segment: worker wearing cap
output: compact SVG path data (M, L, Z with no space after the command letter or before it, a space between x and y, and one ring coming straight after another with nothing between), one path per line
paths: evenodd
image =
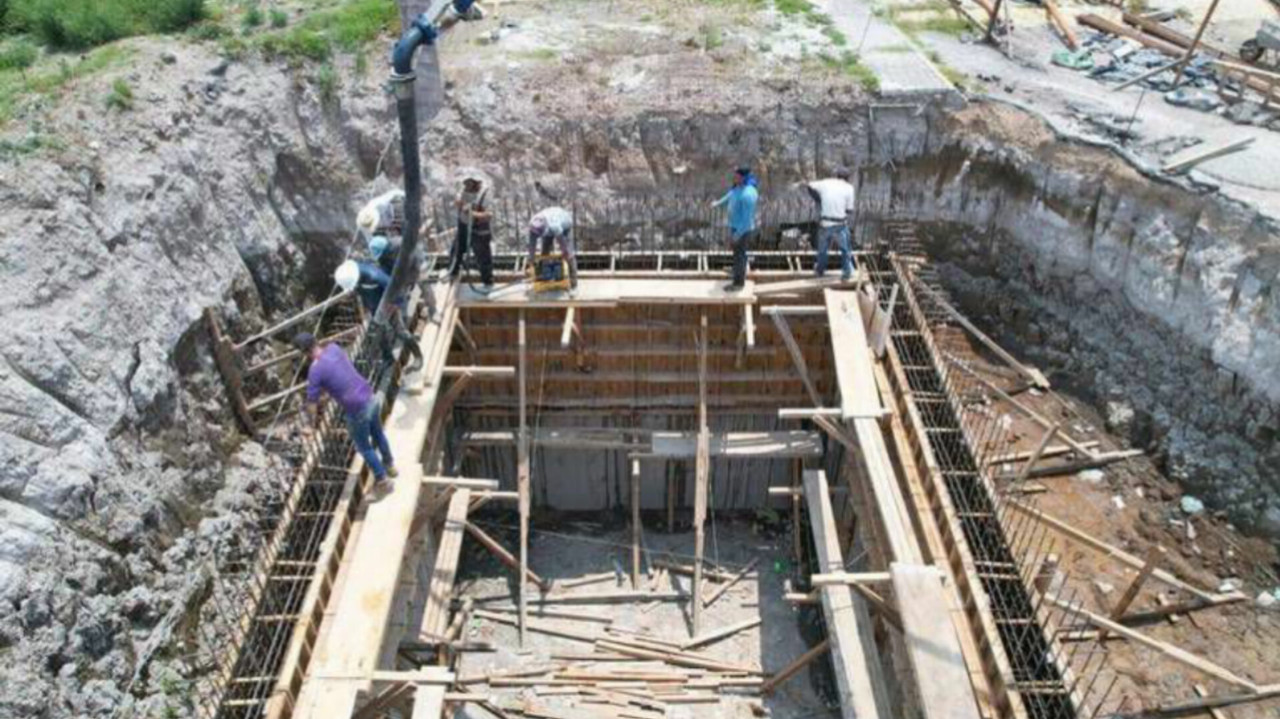
M367 240L377 234L391 234L400 235L402 231L403 206L406 194L401 190L392 190L370 200L360 211L357 216L357 225L359 230Z
M733 251L732 281L723 288L730 292L740 291L744 288L748 261L747 251L750 244L758 238L758 231L755 220L758 197L757 182L749 167L742 166L735 171L732 186L726 194L712 204L713 209L727 204L727 217L730 234L730 245Z
M339 266L335 272L335 282L345 291L354 291L358 296L366 312L371 315L376 311L391 282L390 275L377 265L371 262L348 260ZM409 372L416 371L424 362L424 357L417 339L407 328L404 316L406 308L405 298L401 297L392 307L389 314L390 324L397 339L403 342L407 350L413 357L413 361L405 370Z
M375 235L368 242L369 253L380 269L390 278L393 274L395 265L399 257L402 244L398 238L391 238L385 235ZM437 318L437 309L434 294L427 285L429 277L423 279L423 291L421 296L425 299L429 320L434 322ZM419 247L413 254L415 266L410 270L413 275L418 275L422 262L422 251Z
M387 477L397 477L393 456L381 424L380 405L370 385L359 373L344 350L336 343L318 344L315 337L307 332L294 336L294 346L310 359L307 382L305 407L316 423L319 417L319 402L323 394L327 394L341 406L350 437L375 479L375 486L382 486Z
M491 290L493 285L492 233L491 226L492 215L486 207L489 189L481 179L474 177L464 179L461 191L454 202L457 213L457 229L450 259L450 276L457 277L461 272L465 257L469 249L475 256L484 290Z
M570 212L559 206L554 206L545 209L534 215L529 222L528 247L529 266L532 270L536 264L535 252L541 243L541 254L550 254L553 243L558 244L562 255L569 267L571 288L577 288L577 267L573 236L573 220Z
M855 189L849 181L851 175L848 169L841 168L834 177L805 183L806 189L819 205L820 213L815 276L823 277L827 268L829 251L833 240L837 243L841 256L843 281L851 279L855 267L852 255L850 226L855 208Z

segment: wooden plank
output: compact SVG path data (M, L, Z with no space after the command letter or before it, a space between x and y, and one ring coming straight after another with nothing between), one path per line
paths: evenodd
M693 638L681 645L681 649L690 649L709 644L714 643L761 624L762 619L758 616L722 628Z
M388 492L364 509L363 528L357 541L347 551L347 564L353 568L353 576L330 601L326 627L311 660L309 671L316 677L328 674L367 676L376 669L403 564L402 560L420 498L423 471L418 459L423 455L439 382L457 322L456 285L434 285L428 291L435 291L442 318L438 323L425 323L419 337L426 359L419 378L405 377L402 385L413 390L401 392L385 423L385 432L401 473ZM365 686L363 681L329 682L309 677L303 686L295 716L300 719L349 718L355 695Z
M826 289L824 296L828 312L829 328L841 401L842 416L846 419L884 414L884 410L875 381L872 359L856 292L837 292Z
M943 591L942 574L934 567L894 563L891 567L894 595L897 600L909 657L916 674L921 680L918 684L921 712L926 719L979 719L978 707L957 635Z
M930 296L931 301L950 315L975 338L994 354L1038 388L1047 389L1051 386L1047 379L1040 370L1023 364L1009 353L977 327L935 291L922 283L917 286Z
M622 591L585 594L549 595L528 598L528 603L541 605L552 604L591 604L640 601L687 601L688 595L675 591L653 592L652 591ZM472 598L478 605L498 601L510 601L510 593L501 593Z
M754 318L754 305L743 305L744 317L743 324L745 335L745 341L747 349L754 349L756 345L756 334Z
M570 346L575 325L577 307L570 306L566 311L563 328L561 334L560 343L561 347L566 348Z
M1173 160L1162 166L1162 171L1168 173L1181 173L1200 163L1244 149L1253 143L1255 138L1251 136L1226 142L1207 148L1197 149L1179 159Z
M506 566L516 571L520 570L521 566L517 558L512 555L496 540L471 522L465 522L466 531L478 541ZM540 577L530 569L526 567L524 569L527 579L534 582L544 591L550 590L551 583Z
M1184 665L1225 682L1255 693L1259 693L1259 687L1251 681L1237 675L1223 667L1174 645L1156 639L1054 596L1045 596L1049 602L1086 619L1100 629L1104 629L1155 650Z
M883 687L883 680L879 676L879 658L869 653L875 646L868 627L859 622L849 588L844 586L829 586L820 589L841 707L841 715L846 719L869 719L881 717L881 710L875 687ZM817 568L827 572L843 570L843 557L835 527L835 521L829 498L825 473L819 470L806 470L804 474L804 485L817 557Z
M471 366L449 366L444 369L443 377L451 377L470 376L477 379L489 380L514 378L516 374L516 368L507 366L487 366L473 365Z
M1184 58L1189 62L1195 52L1207 27L1219 4L1219 0L1211 0L1210 4L1205 13L1202 20L1190 45L1187 49ZM1181 82L1185 69L1185 65L1179 65L1173 85L1176 88Z
M695 547L694 572L692 586L692 632L695 636L700 632L703 590L703 578L704 526L707 510L710 465L709 454L709 435L706 400L706 388L708 325L707 314L703 312L700 318L700 331L698 339L699 399L698 412L699 430L695 463L695 502L694 513Z
M805 431L776 431L772 432L743 432L709 433L708 453L711 457L772 458L814 458L823 456L821 437L817 433ZM685 432L654 432L651 439L651 449L646 458L682 459L695 458L697 448L697 434Z
M872 583L886 583L892 580L889 572L871 572L853 573L838 571L839 572L822 573L811 575L810 580L813 585L817 587L861 584Z
M641 554L640 477L641 473L639 461L632 459L631 464L631 472L630 479L632 539L632 569L631 574L632 588L638 590L639 586L641 569Z
M1144 560L1098 539L1061 520L1012 498L1005 499L1016 510L1027 515L1067 536L1135 569L1142 569L1145 564ZM1169 586L1191 594L1210 604L1218 604L1237 601L1244 596L1238 593L1221 594L1201 589L1182 580L1165 570L1157 568L1152 571L1151 577Z
M1144 565L1137 575L1127 588L1125 592L1114 606L1109 617L1116 622L1121 622L1125 614L1138 595L1144 583L1154 570L1160 557L1163 553L1163 549L1157 545L1153 545L1148 551ZM1107 629L1100 629L1098 636L1098 642L1105 642L1108 634Z
M677 282L662 278L600 278L582 277L575 292L534 293L528 283L517 283L484 293L464 285L459 289L458 302L460 307L473 310L487 309L594 308L609 308L621 305L736 305L755 303L754 281L748 281L741 292L726 292L723 280L707 279L683 279Z
M709 607L739 581L754 569L758 563L758 558L753 558L750 562L737 572L732 575L729 580L724 583L713 592L712 595L705 600L704 606ZM702 596L695 594L695 596Z
M1227 719L1225 713L1215 706L1208 706L1206 708L1212 719ZM1208 692L1202 684L1194 684L1193 689L1197 696L1203 699L1210 696Z
M462 488L455 491L450 498L444 526L441 533L436 556L428 586L428 592L423 613L422 633L426 635L443 635L448 625L449 611L466 522L466 517L470 501L470 490Z
M815 659L825 654L832 647L830 638L823 640L786 666L767 680L761 688L761 693L767 696L775 691L778 686L792 678Z
M1003 464L1008 464L1025 461L1031 458L1033 450L1006 453L989 457L985 463L988 467ZM1041 459L1062 455L1075 451L1073 447L1065 445L1050 445L1043 450L1040 455ZM1100 443L1094 439L1080 444L1091 449L1097 447Z
M1034 466L1043 456L1046 449L1055 435L1060 431L1060 424L1054 424L1043 433L1027 462L1022 467L1019 471L1015 480L1015 485L1020 485L1028 479L1029 474Z
M756 283L753 289L755 297L766 297L784 294L793 294L816 291L827 287L856 286L862 279L862 273L860 269L850 280L846 281L837 276L830 276L822 278L813 277L804 279L764 284Z
M421 480L422 484L430 486L437 486L495 491L500 487L498 480L438 476L424 476Z
M1067 20L1054 0L1045 0L1044 4L1048 16L1056 29L1061 33L1063 41L1069 49L1076 50L1079 45L1079 41Z
M518 506L520 533L518 586L519 618L519 646L524 646L526 636L527 600L527 586L525 580L528 564L529 517L531 508L531 490L530 483L531 463L529 453L529 434L527 418L527 333L525 313L522 308L518 316L519 388L519 429L517 451L517 490L519 495Z

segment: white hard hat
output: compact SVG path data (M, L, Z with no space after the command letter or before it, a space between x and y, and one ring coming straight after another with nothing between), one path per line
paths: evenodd
M372 233L376 230L380 220L380 214L377 208L371 204L362 209L358 214L357 219L358 228L368 233Z
M359 281L360 273L359 268L356 262L351 260L346 260L336 270L334 275L335 283L345 291L350 291L354 289Z

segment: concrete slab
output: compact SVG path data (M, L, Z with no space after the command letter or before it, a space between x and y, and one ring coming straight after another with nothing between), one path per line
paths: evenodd
M875 72L880 81L880 93L886 97L956 93L955 88L909 40L904 33L887 20L876 16L870 3L863 0L825 0L825 9L837 29L846 36L852 49L858 53L864 64Z

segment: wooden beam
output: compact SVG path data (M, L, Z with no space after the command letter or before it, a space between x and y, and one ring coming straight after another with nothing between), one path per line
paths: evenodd
M870 572L852 573L839 571L834 572L814 574L810 576L810 581L813 586L817 587L874 583L886 583L891 581L890 572Z
M1053 24L1062 36L1064 42L1070 50L1076 50L1079 45L1079 41L1067 20L1054 0L1045 0L1044 4L1048 16Z
M465 375L469 375L476 379L485 380L514 378L516 374L516 368L507 366L489 366L472 365L468 366L454 366L444 367L444 377L457 377Z
M468 520L465 526L466 531L478 541L506 566L518 572L522 568L517 558L513 556L495 539ZM526 566L523 570L527 578L535 583L544 591L548 591L551 587L551 583L539 576Z
M700 633L701 625L703 578L704 526L707 510L710 465L709 452L709 436L706 399L706 370L707 358L706 347L708 338L707 317L705 312L701 315L698 353L699 371L699 431L695 461L695 504L694 513L695 547L694 574L692 588L692 632L695 636Z
M1083 617L1100 629L1104 629L1155 650L1184 665L1225 682L1255 693L1259 691L1258 685L1208 660L1168 643L1155 639L1107 618L1053 596L1046 596L1047 600L1053 604Z
M640 482L641 472L640 461L633 459L631 463L631 473L630 477L631 491L632 555L632 570L631 574L632 588L638 591L639 587L641 568L641 520L640 513L641 487Z
M742 621L702 635L697 636L681 644L681 649L686 650L714 643L740 632L759 626L762 622L761 616L756 617Z
M988 349L1035 386L1041 389L1050 389L1050 383L1040 370L1023 364L975 326L971 321L956 309L935 291L921 282L917 287L930 296L930 300L950 315L966 330Z
M566 311L563 328L561 333L560 346L564 348L570 347L573 333L575 328L576 316L576 307L571 306Z
M1063 534L1135 569L1142 569L1146 564L1144 560L1098 539L1067 523L1015 499L1006 497L1005 501L1014 509ZM1201 589L1182 580L1163 569L1156 568L1151 571L1151 577L1169 586L1191 594L1210 604L1222 604L1241 600L1245 596L1239 593L1221 594Z
M1025 461L1031 458L1033 450L1013 452L988 457L985 462L986 466L994 466L1002 464L1008 464ZM1062 455L1075 451L1073 447L1062 445L1052 445L1045 448L1041 454L1041 459ZM1086 447L1091 449L1098 446L1099 442L1094 440L1081 443Z
M798 375L802 381L814 405L819 407L823 404L822 399L811 377L802 351L794 337L785 316L779 313L775 313L771 315L778 332L785 344L790 355Z
M725 582L720 585L705 601L704 606L709 607L739 581L753 570L758 565L758 557L752 559L748 564L735 573ZM702 595L694 595L700 598Z
M436 554L427 588L426 601L423 609L420 636L444 636L449 623L449 609L466 526L466 518L470 502L470 490L465 487L455 490L449 499L445 521L436 550Z
M978 704L970 680L957 634L945 596L941 573L935 567L894 563L891 570L894 593L899 607L908 656L917 676L921 711L924 719L979 719Z
M773 693L780 685L793 677L815 659L825 654L832 647L830 638L823 640L769 678L761 687L761 693L767 696Z
M766 315L809 316L814 316L818 317L825 316L826 312L824 305L767 305L761 307L761 312Z
M1247 137L1230 141L1205 149L1199 150L1185 158L1165 164L1162 168L1163 172L1176 174L1187 170L1200 163L1244 149L1253 143L1255 137Z
M1209 23L1219 4L1219 0L1212 0L1206 11L1194 37L1183 58L1189 62L1200 43L1202 37ZM1179 65L1173 85L1175 88L1180 84L1186 65Z
M794 294L821 290L826 287L855 286L863 280L862 270L858 270L850 280L844 280L837 276L831 276L823 278L809 278L775 283L755 284L753 291L754 297L765 297L783 294Z
M745 333L745 340L747 349L754 349L756 345L756 334L754 318L754 305L744 305L744 312L743 325Z
M1015 480L1015 484L1019 485L1026 481L1034 465L1040 460L1053 438L1060 431L1060 424L1055 424L1044 432L1031 454L1028 460L1021 468Z
M519 385L519 433L517 449L517 482L520 534L518 587L518 622L520 647L524 646L526 635L527 603L527 585L525 581L528 563L529 518L531 506L529 439L527 415L527 336L525 313L521 308L518 319Z
M850 589L843 585L819 588L831 648L842 717L846 719L876 719L882 715L881 700L876 694L884 690L879 658L875 654L875 644L869 627L859 620L859 614ZM804 474L804 487L816 553L817 568L822 572L843 571L844 562L830 501L825 473L820 470L806 470Z
M1138 595L1144 583L1154 570L1164 550L1158 545L1154 545L1148 550L1144 565L1111 611L1110 618L1116 622L1121 622L1125 614ZM1099 631L1097 642L1105 642L1109 631L1104 628Z
M493 491L498 490L499 484L498 480L440 476L425 476L420 480L424 486L436 486Z

